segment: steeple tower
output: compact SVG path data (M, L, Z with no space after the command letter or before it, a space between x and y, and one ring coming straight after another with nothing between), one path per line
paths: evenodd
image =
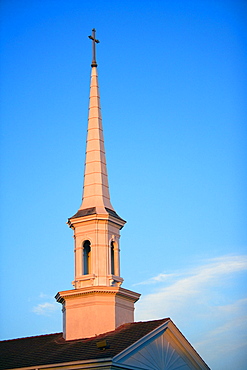
M120 275L120 252L119 245L120 231L126 222L118 216L111 204L109 191L104 144L98 82L95 43L100 43L95 37L95 29L93 29L91 38L93 46L93 54L91 75L87 138L83 196L82 203L77 213L68 220L68 226L74 230L75 277L73 284L75 289L57 293L56 298L63 306L63 324L64 338L68 340L88 337L113 330L121 324L134 321L134 304L139 298L140 294L121 288L123 279Z
M93 29L93 36L89 36L93 41L93 55L91 77L88 122L88 130L85 167L84 180L84 188L83 201L80 210L87 209L87 208L96 207L96 213L106 213L106 208L113 210L113 208L110 202L110 197L108 183L103 135L100 103L100 99L98 83L97 66L95 52L95 42L100 42L95 39L95 29Z

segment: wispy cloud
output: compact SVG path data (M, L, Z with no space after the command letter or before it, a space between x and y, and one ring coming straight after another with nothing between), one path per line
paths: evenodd
M208 260L192 269L186 269L173 274L159 274L148 281L139 284L145 284L150 281L153 285L152 288L153 288L152 292L142 297L138 307L140 319L141 318L149 319L151 317L163 316L165 312L175 312L186 305L190 305L193 298L193 304L205 302L213 298L213 287L219 287L225 284L225 278L242 271L247 271L247 256L224 256ZM155 282L158 283L163 282L163 284L159 284L155 287ZM162 280L163 276L167 277Z
M40 299L44 301L36 305L32 308L32 312L33 312L38 315L49 316L60 308L58 304L55 301L54 303L54 298L49 296L49 295L42 293L40 293L39 298Z
M232 304L218 307L216 307L212 316L211 321L212 324L208 326L208 331L203 334L203 336L198 336L198 340L194 344L199 353L202 352L207 358L215 361L218 358L226 357L230 360L227 368L229 370L233 368L233 363L231 363L231 359L235 364L235 368L245 368L247 358L247 338L246 334L247 330L247 299L241 299ZM236 361L240 361L238 365ZM208 318L209 323L210 318Z
M155 284L159 282L163 282L170 281L172 278L180 276L180 274L170 273L171 274L164 273L160 273L160 274L142 282L136 283L132 286L143 285Z
M52 299L54 298L49 295L42 292L39 294L39 298L42 299Z
M167 282L181 281L189 283L193 281L193 278L198 281L198 282L209 281L217 276L224 275L240 271L245 271L247 268L247 256L223 256L211 259L201 262L198 266L188 269L181 270L174 273L161 273L147 280L140 282L134 284L134 286L141 285L147 285L160 283Z
M33 307L33 312L39 315L50 315L50 314L58 309L57 305L54 303L45 302L45 303L38 304L37 306Z
M247 341L246 333L247 331L246 319L247 309L247 299L243 298L244 292L244 288L236 285L236 278L241 275L239 273L247 271L247 256L228 256L230 255L199 262L197 266L170 274L162 273L140 284L150 284L150 292L142 296L136 307L136 320L148 320L161 317L171 317L179 327L190 340L192 339L196 348L207 359L213 358L215 352L221 353L227 355L227 347L231 353L233 357L237 357L235 351L239 351ZM216 347L215 351L211 349Z

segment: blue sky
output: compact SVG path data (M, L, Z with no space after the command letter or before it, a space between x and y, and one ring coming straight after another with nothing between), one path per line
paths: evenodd
M13 338L62 331L62 309L53 298L58 291L70 289L73 278L73 244L72 233L65 221L78 210L81 202L86 134L91 54L91 43L87 37L95 26L100 43L97 48L98 69L111 201L117 213L128 221L121 233L121 276L125 279L123 287L137 291L143 296L136 306L136 320L149 320L170 316L212 369L245 369L247 340L246 315L247 237L246 176L247 4L243 1L98 1L28 1L3 0L0 7L1 25L1 283L1 339Z

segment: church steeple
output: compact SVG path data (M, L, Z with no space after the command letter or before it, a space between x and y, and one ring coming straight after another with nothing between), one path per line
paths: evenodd
M105 154L104 143L100 102L100 98L96 62L93 61L92 65L90 89L88 124L85 167L84 178L83 201L80 209L86 209L92 207L97 207L97 212L106 212L105 208L113 210L110 200Z
M82 203L77 213L68 220L68 224L74 231L75 277L73 283L75 289L58 293L55 298L63 305L64 325L64 336L66 340L88 337L108 331L113 330L121 324L134 321L134 304L139 298L140 294L121 288L123 279L120 275L120 249L119 245L120 231L126 222L119 217L111 205L109 191L106 165L98 83L95 43L99 42L95 37L95 29L93 29L93 35L88 37L93 41L93 55L91 75L87 140L83 196Z
M104 142L101 111L97 69L96 54L96 43L100 42L95 38L96 30L92 29L92 35L88 36L92 41L92 63L89 101L88 124L86 150L86 154L82 203L79 210L85 210L94 207L96 208L96 213L106 213L109 211L114 211L110 201L110 197L107 172Z
M75 279L73 283L76 289L87 286L96 285L100 285L109 286L114 284L121 285L124 280L120 277L119 234L119 230L124 226L125 221L119 217L112 207L110 200L103 134L97 71L95 44L99 42L95 37L96 30L92 29L92 36L89 36L93 43L93 52L90 88L89 107L85 165L82 203L77 213L68 220L69 226L74 229L75 245ZM100 230L103 220L105 220L104 229ZM91 222L95 223L95 227L88 227ZM81 239L82 235L84 240L81 246ZM109 245L111 249L109 253Z

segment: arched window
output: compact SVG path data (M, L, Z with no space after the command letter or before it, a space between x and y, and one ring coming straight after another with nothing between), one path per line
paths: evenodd
M115 264L114 249L114 243L112 240L111 245L111 251L110 249L111 257L111 274L114 275L115 275Z
M83 244L83 273L84 275L92 273L91 272L91 244L89 240L85 240Z

